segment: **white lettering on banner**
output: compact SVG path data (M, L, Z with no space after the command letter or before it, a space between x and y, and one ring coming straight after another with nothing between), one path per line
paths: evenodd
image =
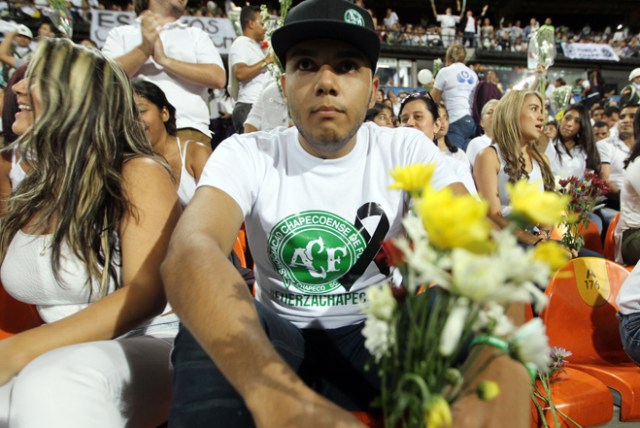
M614 61L618 62L619 58L611 46L606 44L590 43L562 43L563 54L568 58L573 59L603 60L610 61Z
M199 28L207 33L220 53L226 55L231 45L237 36L230 20L226 18L212 18L187 16L181 18L180 21L190 26ZM107 11L93 9L91 12L92 17L90 37L101 49L104 44L111 28L123 25L129 25L135 20L135 15L129 12Z

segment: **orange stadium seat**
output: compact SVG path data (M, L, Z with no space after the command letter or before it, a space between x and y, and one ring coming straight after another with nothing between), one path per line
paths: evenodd
M640 368L629 359L623 350L618 331L617 310L615 299L622 284L629 274L625 268L614 262L604 259L586 257L572 260L554 275L546 290L550 302L540 316L545 322L550 345L564 347L574 354L568 358L568 366L593 376L615 391L614 402L620 396L620 419L624 421L640 420Z
M615 230L618 222L620 218L619 212L611 221L608 227L605 237L604 246L604 250L603 254L607 259L615 261Z
M34 306L26 304L16 300L7 293L0 283L0 340L29 329L43 324Z

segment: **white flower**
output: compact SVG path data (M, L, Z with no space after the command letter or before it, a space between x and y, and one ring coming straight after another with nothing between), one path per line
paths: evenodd
M511 356L526 365L528 364L536 367L539 372L547 372L551 363L550 349L543 322L540 318L535 318L516 329L510 341L510 350Z
M378 363L381 358L387 354L390 348L394 343L394 338L393 331L390 327L387 321L381 320L374 317L367 317L362 333L365 338L365 347L375 359Z
M390 287L388 283L381 284L383 285L369 287L366 292L368 306L363 307L363 312L381 320L390 320L397 305L397 303L393 295Z
M444 287L448 287L451 277L448 271L450 268L450 258L446 255L438 253L433 247L431 247L426 239L418 241L413 241L412 245L406 238L401 238L394 241L396 247L404 253L406 262L410 269L411 278L405 278L405 284L410 293L414 293L418 285L427 284L434 282Z
M459 342L467 322L467 317L469 313L469 300L463 296L456 299L456 300L450 312L441 334L440 338L439 351L441 355L448 356L452 354Z
M462 249L454 249L451 256L452 266L452 279L449 289L452 293L467 297L472 301L482 304L491 301L499 303L528 302L530 298L528 291L516 285L506 283L505 270L503 266L507 262L495 257L483 255L477 255Z
M488 302L479 313L473 329L477 331L480 330L486 330L491 334L498 336L505 336L510 334L514 331L514 326L510 319L506 314L503 306L493 302Z

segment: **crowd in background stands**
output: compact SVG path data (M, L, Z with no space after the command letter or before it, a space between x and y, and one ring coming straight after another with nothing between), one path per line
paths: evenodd
M486 13L487 6L480 14L470 10L459 12L453 11L452 16L460 18L456 28L455 41L469 47L492 50L516 52L526 52L528 36L542 24L534 17L524 24L519 20L512 22L502 19L495 23ZM437 47L446 46L451 43L443 42L441 26L437 19L423 19L420 24L404 23L390 7L383 16L378 16L370 9L375 25L383 43L395 45ZM587 25L580 29L572 29L563 25L555 27L555 40L559 50L561 42L578 43L603 43L611 45L616 54L622 58L640 57L640 44L639 35L630 33L626 28L612 29L609 25L600 32ZM90 21L90 12L92 8L120 11L133 11L132 2L105 0L73 0L72 12L75 19ZM194 16L225 18L229 10L237 6L230 0L203 0L186 9L185 13ZM8 1L0 1L0 16L13 14L39 17L39 7L46 6L46 0L22 0ZM551 18L546 18L543 25L553 25ZM470 27L474 28L473 37L468 37Z

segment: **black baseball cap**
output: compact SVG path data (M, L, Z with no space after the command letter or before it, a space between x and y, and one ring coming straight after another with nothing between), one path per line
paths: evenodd
M287 51L295 45L306 40L319 39L330 39L342 41L351 44L360 50L370 62L372 71L375 71L380 49L380 40L377 34L370 14L365 10L345 0L306 0L290 10L285 19L283 26L277 29L272 36L272 46L280 62L284 66Z

